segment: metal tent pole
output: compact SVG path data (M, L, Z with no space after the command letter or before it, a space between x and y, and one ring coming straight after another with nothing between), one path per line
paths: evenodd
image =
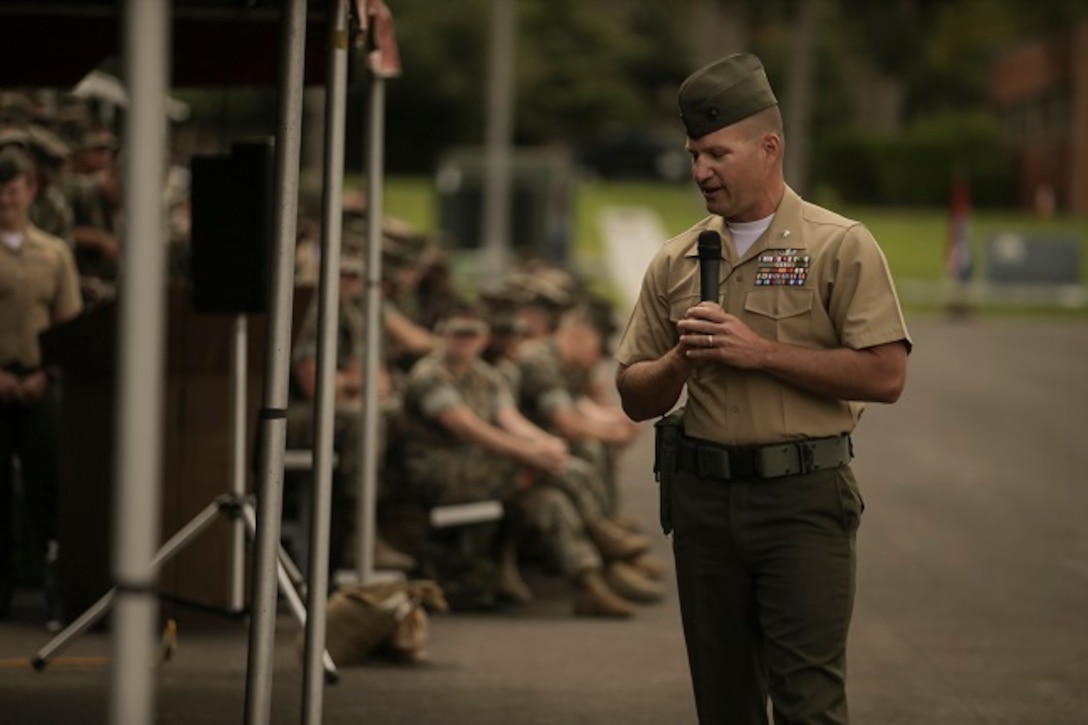
M245 496L246 464L246 421L247 377L247 338L248 322L245 314L238 314L234 320L232 341L230 391L231 399L230 422L232 439L230 450L230 493L239 501L243 501ZM233 612L241 611L244 606L244 570L246 534L243 522L235 516L230 523L228 583L228 609Z
M302 718L307 725L318 725L323 719L323 657L325 650L331 498L337 350L337 333L339 314L339 271L341 248L348 43L348 0L330 0L325 119L322 244L319 283L317 374L314 418L316 425L313 447L314 465L311 511L307 601L308 617L306 623Z
M272 672L277 588L277 562L281 529L281 511L283 495L283 462L285 448L290 339L294 285L294 248L296 243L306 18L306 0L282 0L281 19L278 116L277 120L275 214L271 269L266 360L262 405L259 415L261 450L252 585L252 616L248 651L245 720L246 725L267 725L270 720Z
M381 254L383 203L383 192L385 92L385 79L372 73L370 84L367 180L367 247L366 276L366 346L364 358L364 378L363 417L361 429L362 445L362 462L360 470L360 484L357 497L356 536L356 567L360 584L374 579L374 543L376 536L376 522L378 398L376 382L381 352L381 309L382 305Z
M495 279L506 272L512 257L510 234L511 218L511 156L513 117L513 71L515 63L514 52L516 32L516 8L514 0L492 0L492 8L486 109L486 121L484 159L482 229L480 264L481 281Z
M115 502L113 519L117 525L112 557L116 596L112 641L113 661L110 684L109 721L115 725L139 725L154 721L155 700L151 668L159 608L155 588L158 572L152 561L159 542L162 450L162 418L164 378L165 276L162 187L165 178L166 130L165 101L169 75L170 5L169 0L127 0L124 6L123 55L131 102L125 132L124 207L127 211L125 254L119 301L118 373Z

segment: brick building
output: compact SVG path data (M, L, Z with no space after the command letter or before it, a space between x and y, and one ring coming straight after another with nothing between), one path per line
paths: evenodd
M1011 48L996 60L990 77L990 94L1003 116L1008 140L1017 156L1020 201L1024 206L1044 209L1051 205L1058 210L1076 214L1088 214L1088 17L1064 32L1050 37L1027 41Z

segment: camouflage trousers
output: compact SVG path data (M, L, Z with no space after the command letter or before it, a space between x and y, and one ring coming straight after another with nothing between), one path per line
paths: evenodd
M488 500L509 501L525 477L525 468L509 458L497 455L477 446L464 445L451 448L429 448L408 444L399 463L404 475L388 493L400 506L417 509L421 514L436 506L462 504ZM496 550L504 534L505 522L494 521L437 529L425 524L420 538L407 550L417 556L421 565L421 575L439 582L452 609L462 611L495 606L498 581Z
M560 490L566 495L583 521L590 521L609 516L611 509L611 497L606 482L601 478L593 464L581 458L572 456L564 470L559 474L539 473L537 479L540 484Z
M416 450L404 460L406 496L417 504L427 507L493 499L503 500L513 529L511 535L519 539L530 539L549 563L566 575L573 576L588 568L600 568L601 560L597 549L587 536L586 522L603 517L606 492L592 465L573 456L565 470L559 475L530 471L515 461L477 447L464 446L456 449L433 449L425 452ZM476 548L482 553L486 548L483 541L475 540ZM521 484L532 483L526 488Z
M361 411L337 410L334 416L333 435L333 447L337 457L337 463L333 471L331 496L332 500L330 524L330 571L339 568L351 559L350 551L355 550L350 545L355 532L356 492L360 486L361 468ZM313 407L311 403L293 403L288 407L286 444L289 449L312 449L316 430L313 419ZM380 462L386 439L384 420L379 416L378 449ZM378 495L381 496L383 476L378 475Z
M549 485L535 485L519 494L510 509L517 537L522 540L530 540L533 548L561 573L571 578L588 569L599 569L603 564L597 549L586 534L584 519L566 493Z
M597 485L605 515L610 518L616 516L620 510L620 498L617 473L617 450L614 446L595 440L584 439L571 444L571 453L576 457L589 463L599 480Z
M405 472L405 497L426 507L474 502L491 499L508 500L525 480L526 472L524 466L506 457L492 453L478 446L465 445L454 448L411 449L401 463Z
M362 409L337 409L334 414L333 429L333 448L337 455L337 469L350 487L354 488L359 478L362 461ZM291 403L288 409L287 418L287 447L310 449L313 444L316 428L313 417L313 404L309 402ZM385 417L379 414L378 421L377 446L378 450L377 461L383 461L387 438Z
M533 486L517 498L516 526L520 534L527 534L548 563L567 576L573 576L584 570L601 568L602 562L598 549L588 537L585 524L605 518L609 509L609 493L604 481L590 462L572 455L561 474L537 472Z

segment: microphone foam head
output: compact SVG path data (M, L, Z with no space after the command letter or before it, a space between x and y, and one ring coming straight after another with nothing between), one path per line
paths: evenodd
M720 234L716 231L712 230L704 230L699 234L698 241L698 255L701 260L712 259L720 259L722 246Z

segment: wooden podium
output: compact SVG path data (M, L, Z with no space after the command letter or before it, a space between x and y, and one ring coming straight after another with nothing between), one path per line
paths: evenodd
M61 366L64 376L61 419L61 486L60 490L58 588L63 616L70 621L96 602L113 584L110 575L112 536L120 522L113 521L113 485L115 434L117 311L115 303L105 303L77 318L54 327L40 337L45 364ZM161 486L161 537L165 541L230 487L230 369L235 317L231 315L201 315L192 310L190 285L175 281L169 289L166 340L167 365L164 397L162 481L146 483ZM164 565L159 584L164 595L215 607L226 607L229 588L229 519L223 516ZM253 461L265 353L265 315L248 315L246 461ZM209 623L213 619L191 609L166 603L163 610L179 621ZM300 287L295 294L295 310L304 309L312 290ZM247 466L247 490L252 490L252 466Z

